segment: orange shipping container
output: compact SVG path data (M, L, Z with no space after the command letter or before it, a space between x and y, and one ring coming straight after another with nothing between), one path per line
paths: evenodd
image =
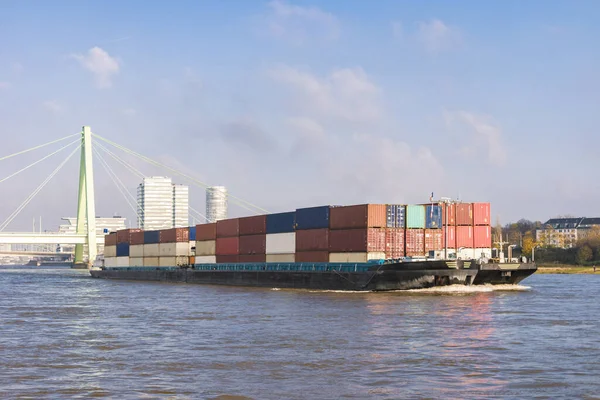
M160 231L160 243L170 243L189 242L189 227L183 228L173 228Z
M491 248L492 244L491 227L489 226L474 226L474 246L472 247L479 248Z
M387 210L386 205L376 204L365 204L363 205L332 207L330 209L330 229L334 230L345 229L354 229L372 227L376 228L387 227Z
M117 233L114 233L114 232L107 235L105 235L105 246L116 246L117 242Z
M124 229L126 230L121 230L117 231L117 244L124 243L130 243L131 235L132 233L137 232L142 232L142 230L140 229Z
M425 236L425 229L406 229L405 234L405 252L406 256L420 256L425 255L425 246L424 242Z
M145 235L143 231L139 231L141 232L132 232L130 235L130 244L133 245L140 245L144 244L144 235Z
M443 225L447 225L452 226L456 225L456 204L452 203L452 204L439 203L442 207L442 221ZM445 221L447 220L448 222Z
M441 250L444 248L443 243L443 234L442 229L425 229L425 252L427 253L434 250Z
M451 249L455 249L456 247L456 227L454 226L446 226L442 229L443 239L443 244L446 248Z
M473 226L473 205L470 203L457 203L456 206L456 225L469 226Z
M404 252L405 240L404 241L405 229L403 228L386 228L386 258L399 258L404 256Z
M491 225L491 218L490 203L473 203L474 225Z
M239 237L227 237L225 238L216 238L216 256L223 255L239 255Z
M473 227L471 226L456 226L456 244L457 248L463 247L466 248L474 248Z

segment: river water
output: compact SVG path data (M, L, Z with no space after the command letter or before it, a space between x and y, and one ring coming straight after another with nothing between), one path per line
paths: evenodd
M312 399L485 398L600 398L600 276L580 275L534 275L512 290L446 288L442 290L384 293L343 293L98 280L90 278L88 272L64 268L0 267L0 398L87 398L91 397L201 399Z

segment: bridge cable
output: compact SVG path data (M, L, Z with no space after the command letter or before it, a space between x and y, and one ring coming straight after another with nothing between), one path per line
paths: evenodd
M193 182L197 185L205 189L211 186L189 175L163 164L149 158L127 148L102 137L97 134L93 134L93 136L125 152L156 166L161 167L186 178ZM268 213L268 211L238 197L228 194L228 197L234 199L232 202L237 205L250 211L254 212L258 211Z
M118 162L125 167L131 172L141 178L143 178L147 175L145 175L140 171L134 167L130 164L120 158L101 144L99 143L95 143L95 146L97 146L106 153L111 156L114 160Z
M38 160L31 164L12 174L0 180L0 184L1 183L9 179L30 168L37 164L67 148L71 146L76 143L80 142L80 138L64 146L52 153Z
M4 230L14 219L30 202L61 169L78 150L80 150L80 145L74 149L60 165L35 189L25 200L0 226L0 232Z
M41 148L67 139L77 135L81 135L80 133L76 133L76 134L71 135L40 145L33 147L29 149L18 152L7 156L1 157L0 156L0 161L16 156L22 154Z
M198 211L196 210L192 207L188 205L188 208L199 216L204 220L207 222L209 222L208 218Z

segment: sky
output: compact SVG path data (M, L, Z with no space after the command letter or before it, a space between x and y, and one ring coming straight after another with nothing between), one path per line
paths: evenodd
M225 185L233 195L271 212L325 204L426 203L431 196L492 203L492 220L503 224L523 218L543 221L559 215L599 216L600 181L597 177L600 115L600 27L597 23L599 1L380 1L253 0L152 2L142 1L1 1L0 6L0 158L80 131L85 124L96 134L185 173L208 185ZM32 220L42 217L44 229L56 229L62 216L76 215L79 156L77 152L27 206L7 225L6 231L32 230ZM0 162L0 222L6 220L69 154L69 147L5 181L1 180L69 143L77 137ZM97 157L94 161L97 215L124 215L135 225L135 214ZM133 196L141 179L95 146L94 145ZM176 184L189 182L113 148L114 154L146 175L172 175ZM202 214L205 208L203 188L191 185L190 204ZM249 215L253 213L231 203L230 216Z

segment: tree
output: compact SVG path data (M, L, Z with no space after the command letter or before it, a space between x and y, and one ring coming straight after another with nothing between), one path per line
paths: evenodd
M579 265L583 265L586 262L591 260L593 256L593 252L591 248L587 245L584 245L577 250L576 260Z
M523 255L528 256L526 257L531 257L533 248L536 244L533 237L532 237L531 233L527 234L523 237L523 242L522 251Z

